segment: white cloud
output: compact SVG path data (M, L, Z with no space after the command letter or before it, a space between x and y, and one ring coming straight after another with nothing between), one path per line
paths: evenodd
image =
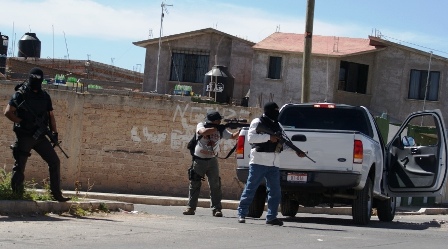
M148 3L146 7L135 7L131 4L125 8L114 8L96 2L92 0L46 0L38 2L0 0L2 7L11 11L2 12L2 18L14 22L14 28L20 32L32 32L42 34L50 34L54 31L56 35L61 35L63 31L70 36L93 37L112 39L119 39L125 37L136 41L147 39L150 28L155 38L159 36L161 10L160 3ZM170 35L210 27L217 27L217 29L230 34L256 42L261 40L274 32L279 27L281 32L303 33L305 25L303 16L292 17L288 16L281 16L261 10L222 3L207 4L208 1L203 0L192 4L188 1L184 1L171 7L167 7L168 12L165 16L163 24L163 35ZM316 34L331 35L349 34L355 32L359 33L362 28L351 25L343 26L322 22L315 20L314 30Z
M43 0L39 1L29 0L0 0L0 6L2 6L2 23L0 27L2 33L9 35L14 22L15 33L34 32L39 36L55 34L57 36L62 36L63 32L70 36L76 36L88 39L103 39L137 41L148 39L149 30L152 30L153 38L159 37L160 19L161 12L160 1L141 1L127 3L123 1L112 5L109 1L91 0ZM257 43L280 28L280 32L303 33L305 28L305 10L298 10L296 16L285 15L267 10L263 10L252 7L240 6L228 4L224 1L220 2L205 0L185 0L173 2L174 6L169 7L163 23L163 35L171 35L215 26L219 30ZM365 38L372 33L372 27L366 27L355 23L325 22L315 18L313 34ZM433 47L446 47L446 39L408 32L384 29L379 28L382 33L400 40L413 42L417 44L428 44ZM9 24L4 20L10 20Z

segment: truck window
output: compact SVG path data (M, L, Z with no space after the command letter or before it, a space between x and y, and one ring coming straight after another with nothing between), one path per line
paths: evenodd
M285 128L312 129L339 130L352 130L361 132L370 137L373 137L372 130L370 126L370 123L365 111L359 107L352 107L322 108L317 108L310 106L286 106L282 111L279 117L279 121Z

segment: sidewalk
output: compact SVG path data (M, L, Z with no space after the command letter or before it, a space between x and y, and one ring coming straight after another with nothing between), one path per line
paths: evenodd
M28 201L0 201L0 213L37 213L60 212L69 210L71 205L79 205L84 209L90 207L94 209L98 207L102 203L106 204L107 208L112 211L122 210L129 211L134 211L134 204L158 205L167 206L185 206L187 202L188 198L176 197L141 195L119 194L91 192L79 192L80 201L72 201L65 203L60 203L53 201L42 201L38 202ZM421 207L407 206L405 207L397 207L396 214L403 215L418 215L422 214L431 215L444 215L448 214L448 207ZM305 207L300 207L298 213L324 214L343 215L351 215L351 207L336 207L332 208L324 207L315 207L311 208ZM239 201L233 200L222 200L223 209L230 209L235 210L238 206ZM209 199L200 198L197 206L207 208L210 204ZM64 195L69 196L76 196L76 191L64 191Z

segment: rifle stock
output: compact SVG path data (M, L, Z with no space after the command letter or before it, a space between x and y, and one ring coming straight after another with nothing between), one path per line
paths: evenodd
M280 143L285 144L296 152L298 153L302 153L310 160L314 163L316 163L313 159L308 156L307 153L306 153L292 143L292 142L283 132L279 133L276 133L274 132L265 125L261 123L260 122L257 126L256 131L260 133L263 133L275 136L280 140Z

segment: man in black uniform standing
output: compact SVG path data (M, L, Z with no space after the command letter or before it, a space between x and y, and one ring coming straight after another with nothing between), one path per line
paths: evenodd
M40 129L37 122L41 122L48 126L56 140L58 139L56 123L53 111L52 101L48 93L41 89L43 78L43 71L39 68L33 68L29 73L29 79L27 83L17 86L11 99L5 109L4 115L15 124L13 130L16 135L16 140L12 148L15 161L13 169L13 175L11 181L12 190L19 193L23 190L24 174L26 163L32 149L36 151L48 165L50 178L50 189L54 199L60 202L65 202L71 199L64 197L60 188L60 160L51 143L45 136L45 132Z

